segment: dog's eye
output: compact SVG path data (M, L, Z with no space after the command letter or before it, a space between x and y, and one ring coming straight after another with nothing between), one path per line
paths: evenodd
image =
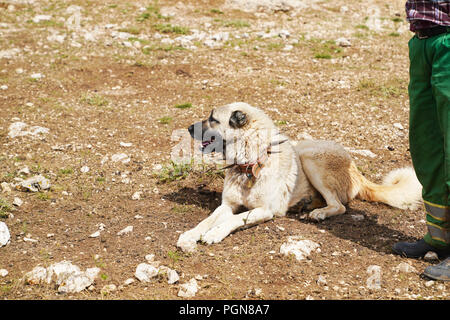
M219 124L220 122L216 119L213 117L213 113L212 111L208 119L209 123L211 124L216 123L214 124Z

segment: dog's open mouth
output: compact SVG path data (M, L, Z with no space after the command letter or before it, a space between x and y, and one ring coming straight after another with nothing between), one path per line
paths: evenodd
M201 150L202 152L205 151L206 148L215 141L215 138L213 137L210 139L212 140L202 141L202 145Z

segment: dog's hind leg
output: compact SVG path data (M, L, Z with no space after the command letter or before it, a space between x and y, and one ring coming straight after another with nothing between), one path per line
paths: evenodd
M191 252L195 250L196 246L196 242L200 240L202 236L215 226L222 223L228 219L233 216L233 208L226 204L223 204L218 207L215 210L212 214L202 221L194 228L181 234L179 238L177 243L177 247L181 248L184 252Z
M231 233L239 228L248 227L273 219L274 214L269 210L261 208L255 208L255 209L238 214L234 215L228 219L212 228L203 236L201 240L209 244L216 243L220 242Z
M337 193L337 190L335 190L329 185L333 185L326 180L331 178L320 174L325 171L321 168L318 168L315 162L310 160L303 161L304 170L310 182L313 186L322 196L326 203L326 207L314 209L309 215L310 218L317 220L323 220L329 217L336 215L342 214L346 212L346 208L342 203ZM333 174L331 171L329 174Z

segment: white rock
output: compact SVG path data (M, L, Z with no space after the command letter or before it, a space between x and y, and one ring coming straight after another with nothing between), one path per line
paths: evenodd
M129 285L135 282L135 280L131 278L129 278L124 281L124 285Z
M167 273L168 280L168 284L173 284L179 281L180 278L178 274L175 270L170 269Z
M184 284L180 285L180 289L178 293L178 295L179 297L188 298L194 297L198 291L199 288L196 280L194 279L196 278L192 278L189 282Z
M37 80L42 78L44 76L40 73L34 73L30 75L30 78L35 79Z
M0 269L0 277L6 277L8 275L8 271L5 269Z
M68 261L61 261L46 268L38 266L24 276L26 284L36 284L45 283L50 284L53 279L58 286L58 292L65 293L74 293L79 292L90 286L94 281L100 271L100 268L88 268L85 272L81 272L78 266L74 265Z
M97 231L95 232L88 236L91 238L96 238L100 236L100 231Z
M128 226L126 227L117 233L118 237L119 236L126 234L127 234L133 231L133 226Z
M358 214L354 214L356 215L351 215L351 218L355 221L360 221L364 220L364 215Z
M394 123L393 126L398 129L400 130L404 130L404 128L401 123Z
M2 90L7 90L8 88L8 86L6 85L1 85L0 88Z
M36 136L39 134L46 134L50 131L48 130L50 129L38 126L29 126L25 123L23 122L14 122L9 126L8 131L8 137L13 138L20 136L25 136L27 135ZM29 130L25 130L26 127Z
M4 246L9 242L10 238L10 233L8 228L6 224L5 223L0 221L0 247Z
M29 272L25 274L24 278L26 283L29 284L39 284L45 282L47 282L47 269L43 267L39 266L37 266L34 268Z
M325 277L323 275L319 275L319 276L316 282L317 282L317 284L325 286L326 284L327 286L327 281Z
M435 281L431 280L426 282L425 281L425 286L428 287L430 287L434 285L435 283Z
M10 192L12 191L10 185L6 182L2 182L0 185L0 186L2 190L2 192L8 193L12 193Z
M87 166L82 166L80 170L82 173L86 173L89 172L90 168Z
M16 197L14 197L13 204L14 205L20 207L23 203L23 202L20 198Z
M25 237L24 236L23 241L28 242L37 243L38 241L38 240L27 237Z
M336 39L336 45L337 45L341 47L350 47L351 45L350 41L348 39L344 38L340 38Z
M37 192L41 190L45 190L50 188L50 181L41 175L39 175L28 179L21 182L20 185L23 189L28 190L33 192Z
M145 256L146 261L149 262L153 262L155 257L155 255L153 254L149 254Z
M286 45L283 49L283 51L291 51L294 47L291 45Z
M125 147L131 147L132 145L132 143L130 143L120 142L120 146Z
M18 173L19 175L23 174L25 175L29 175L31 173L29 168L27 167L29 166L25 166L25 167L19 170Z
M417 273L417 271L413 266L406 262L403 262L393 269L397 272L412 273Z
M37 15L33 17L32 20L34 23L38 23L42 21L47 21L51 20L52 17L49 15Z
M130 162L130 160L129 156L123 153L119 153L121 154L115 154L111 156L111 160L114 162L119 162L126 163Z
M282 244L280 248L280 253L286 255L295 255L296 260L303 260L309 257L312 252L318 250L320 245L310 240L300 240L299 237L292 236L288 238L287 242Z
M105 285L101 290L102 293L105 294L106 294L116 291L117 289L116 285L112 284L108 284L110 285Z
M437 253L432 251L430 251L426 253L424 257L425 260L430 261L438 260L439 259Z
M159 272L159 268L157 268L149 264L145 263L142 263L137 266L135 273L135 277L142 282L148 282L153 278L157 276Z
M141 198L142 192L138 191L139 192L135 192L132 196L132 200L140 200Z

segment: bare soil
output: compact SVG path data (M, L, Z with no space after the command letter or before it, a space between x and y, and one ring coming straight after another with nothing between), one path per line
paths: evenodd
M177 249L176 242L181 233L195 226L220 204L223 179L221 173L206 174L196 167L186 168L183 176L165 179L163 173L170 169L171 133L207 116L213 107L241 100L264 109L278 124L282 131L294 139L306 134L318 139L332 139L353 150L370 150L374 156L353 153L355 161L365 176L377 182L392 169L411 165L408 143L408 41L411 36L405 19L404 0L319 1L308 4L301 9L272 10L267 8L251 11L240 10L223 0L183 1L4 1L0 6L0 182L14 183L19 178L27 178L18 171L27 166L31 176L41 174L50 179L51 190L35 193L16 190L0 193L0 199L11 205L0 215L11 233L10 244L0 248L0 269L8 270L8 275L0 278L0 297L4 299L178 299L179 286L200 274L199 290L194 299L448 299L449 283L428 282L421 275L422 269L434 262L401 258L391 253L391 246L398 241L412 241L422 237L426 229L423 209L403 211L380 204L355 200L350 203L346 214L320 222L310 221L293 208L287 216L232 234L221 243L210 246L199 244L196 253L186 254ZM45 266L67 259L82 269L98 266L102 271L93 286L77 294L59 294L55 285L27 285L22 278L37 265ZM146 284L139 281L124 285L149 253L181 275L179 283L169 285L162 277ZM280 246L293 235L319 242L321 250L303 262L279 254ZM48 134L8 138L8 126L17 121L50 129ZM373 264L382 268L381 290L367 288L367 268ZM195 29L208 35L183 47L176 38L195 34ZM82 19L76 29L69 26L72 5L79 6ZM411 264L418 272L406 273L394 270L402 261ZM111 155L127 153L130 162L112 162ZM108 293L102 292L102 287L114 283L119 289ZM221 32L228 32L228 38L204 41ZM97 238L88 237L102 224L106 227ZM133 226L133 232L120 236L116 234L127 226ZM11 204L17 196L24 202L19 208ZM49 15L50 19L33 22L37 15ZM141 191L141 198L133 201L132 194ZM174 106L186 103L193 105L183 109ZM340 42L339 38L349 40L350 46ZM90 167L88 173L79 171L84 166ZM129 148L119 142L132 143ZM320 275L327 283L318 281Z

